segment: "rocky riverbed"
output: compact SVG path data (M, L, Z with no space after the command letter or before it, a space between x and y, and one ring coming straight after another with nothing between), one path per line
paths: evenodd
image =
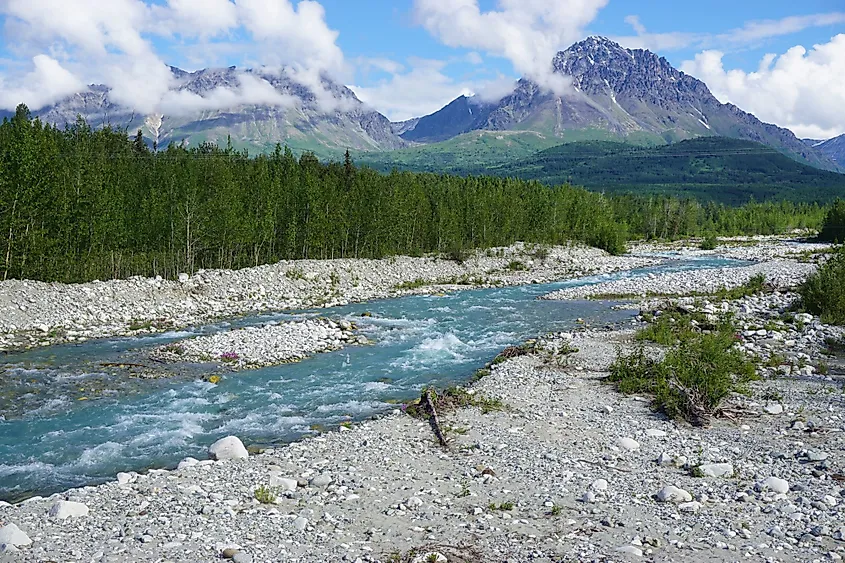
M707 315L736 314L741 330L739 345L759 359L763 379L753 383L751 395L730 398L739 419L715 419L709 428L696 428L653 413L647 397L624 396L602 381L618 352L633 349L634 325L549 335L540 340L535 352L498 363L468 391L478 405L439 413L449 447L440 447L428 423L398 410L383 417L251 456L234 437L212 447L207 460L185 459L175 471L119 474L114 482L0 507L0 556L12 561L200 561L230 558L240 563L267 561L451 561L455 562L666 561L840 561L845 555L845 395L843 385L842 329L789 310L795 297L786 286L798 283L811 267L791 261L772 269L787 276L775 291L726 303L700 298L644 301L640 306L652 316L669 307L692 308ZM631 292L641 296L656 282L643 277ZM712 279L732 279L727 271L709 271ZM549 350L578 350L564 357Z
M635 255L615 257L597 249L575 245L563 247L538 247L519 243L510 247L474 252L461 262L440 257L396 257L380 260L313 260L291 261L234 271L220 270L200 271L191 276L183 273L176 282L159 278L137 278L76 284L45 283L15 280L0 282L0 351L122 335L160 332L258 311L281 311L338 305L418 292L443 291L470 286L517 285L545 282L642 267L658 263L660 259Z

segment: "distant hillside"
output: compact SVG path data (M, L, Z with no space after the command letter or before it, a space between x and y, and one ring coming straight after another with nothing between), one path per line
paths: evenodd
M615 142L587 142L567 144L547 149L521 161L500 166L490 171L495 174L537 180L550 184L571 183L592 189L610 192L662 193L691 196L733 204L754 200L828 201L845 193L845 174L825 171L797 162L766 146L748 141L718 137L704 137L658 147L641 147Z

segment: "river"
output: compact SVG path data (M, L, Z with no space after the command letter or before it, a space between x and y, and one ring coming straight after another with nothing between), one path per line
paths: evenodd
M634 311L615 311L604 301L541 301L536 298L557 289L653 273L741 265L745 262L714 258L668 260L657 267L548 284L462 291L440 296L411 296L294 314L265 314L155 336L111 339L45 348L4 356L0 370L0 499L15 500L108 481L118 472L174 466L187 455L205 459L208 445L224 435L237 435L248 444L272 445L289 442L348 420L361 420L397 407L395 403L415 398L424 385L443 386L466 381L505 347L545 333L576 328L579 317L592 327L628 321ZM320 355L299 363L225 375L219 384L208 383L200 376L209 366L182 366L178 376L144 381L102 369L102 363L117 362L157 345L215 331L317 315L351 319L374 344Z

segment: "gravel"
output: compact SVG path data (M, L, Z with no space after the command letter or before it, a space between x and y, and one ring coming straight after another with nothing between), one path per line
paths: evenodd
M15 561L206 561L223 557L242 562L384 561L416 551L407 561L537 561L839 561L845 554L845 424L841 359L825 356L825 339L842 336L841 329L824 325L816 318L783 318L795 296L785 289L729 303L681 300L682 306L720 313L734 311L743 330L737 345L761 358L761 380L753 383L749 395L730 398L741 418L715 419L709 428L691 427L653 413L647 397L621 395L602 380L618 351L632 350L634 326L547 335L538 342L540 352L503 361L470 389L474 395L501 399L507 408L485 414L475 406L439 413L450 447L440 447L428 423L396 410L380 418L244 458L219 460L185 460L177 470L124 474L118 481L0 507L0 539L17 537L5 556ZM62 501L81 503L89 514L61 520L48 516L52 507ZM579 350L562 361L549 352L566 346ZM273 494L260 503L254 492L264 486ZM766 412L771 403L783 407L779 413ZM823 357L831 364L825 372L818 367Z

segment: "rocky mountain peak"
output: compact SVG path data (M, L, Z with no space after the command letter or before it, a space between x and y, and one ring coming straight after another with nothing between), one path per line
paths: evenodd
M613 95L626 94L644 97L663 97L668 93L677 89L678 84L688 81L688 77L676 69L665 59L647 50L639 49L627 49L615 42L603 37L590 37L558 53L553 60L553 69L557 72L571 77L576 88L589 94L600 94Z

